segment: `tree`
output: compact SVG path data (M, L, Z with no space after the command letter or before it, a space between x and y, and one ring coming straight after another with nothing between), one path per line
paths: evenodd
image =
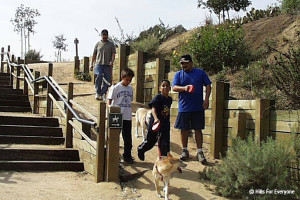
M24 54L26 54L27 51L30 50L30 33L34 33L35 32L33 28L37 23L34 18L41 15L37 9L32 9L29 7L24 7L23 3L22 5L21 3L20 7L17 7L15 15L15 18L10 20L11 22L14 26L14 31L20 34L21 38L21 57L23 57L23 51L25 52ZM24 50L23 48L23 43L25 48ZM27 46L28 43L28 48ZM27 38L27 42L26 40Z
M299 13L300 9L300 0L283 0L282 3L282 8L283 12L290 14L295 14Z
M220 23L221 13L222 11L222 17L224 22L225 20L225 12L227 12L227 17L229 20L229 10L234 10L237 12L239 12L241 10L246 10L246 9L250 4L251 6L251 1L249 0L208 0L206 1L202 0L198 0L198 8L203 7L203 8L207 8L211 11L209 12L213 12L218 16L219 20L219 24Z
M62 34L55 36L55 40L52 41L53 45L55 48L56 50L57 48L57 53L55 53L56 59L57 57L57 62L61 61L61 52L63 51L67 51L67 46L69 46L65 43L66 39L63 34Z

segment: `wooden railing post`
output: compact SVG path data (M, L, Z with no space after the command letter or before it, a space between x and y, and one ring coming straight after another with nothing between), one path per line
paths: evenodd
M17 68L17 72L16 85L16 89L20 89L20 77L19 79L20 74L21 66L18 65Z
M33 113L36 114L38 113L38 97L39 87L39 83L35 82L34 84L34 88L33 101L34 101L33 108ZM40 73L39 71L35 71L35 77L34 75L35 79L36 79L40 77Z
M86 74L89 73L89 57L84 57L83 60L83 64L84 68L83 72Z
M211 155L215 158L219 158L220 156L220 152L222 155L223 151L223 136L224 132L223 127L223 122L224 102L224 83L215 81L212 86L212 101L211 122L211 140L210 144L211 144L210 149Z
M2 47L1 50L1 73L5 72L4 71L4 62L3 64L4 58L4 47Z
M47 98L46 115L47 117L52 116L52 103L51 99L49 95L50 94L52 93L52 88L48 82L47 84ZM48 77L51 77L53 74L53 64L51 63L49 63L48 68Z
M255 139L258 143L259 142L266 139L270 134L270 100L264 99L258 99L256 100L255 119Z
M76 56L74 58L74 76L77 70L78 72L80 69L79 70L80 63L79 58L80 57Z
M70 119L71 121L73 116L71 112L67 107L66 112L66 120L65 125L66 131L65 129L66 137L66 148L72 148L73 146L73 139L72 126L69 122ZM70 82L68 84L68 91L67 102L70 104L68 105L73 105L69 101L73 99L73 84L74 83Z
M26 78L28 78L26 73L25 72L24 70L23 73L23 93L24 95L28 95L28 84L26 80ZM18 57L17 59L17 63L19 66L21 62L20 61L20 57Z
M159 93L159 86L160 82L164 79L165 69L165 60L161 58L157 58L156 61L156 78L155 82L154 95L160 94Z
M105 120L106 108L106 104L104 101L100 101L98 108L98 112L99 114L97 123L99 127L99 128L97 136L97 140L96 159L96 169L95 174L96 183L100 182L105 180L105 147L104 149L105 143Z
M14 81L14 75L13 77L14 71L14 67L15 66L11 65L11 70L9 69L9 65L7 61L7 72L10 73L11 71L10 78L10 85L12 85L13 87Z
M120 72L124 69L126 68L126 48L125 44L121 44L119 47L119 71L118 80L121 80Z
M144 53L141 51L136 51L136 67L135 78L136 82L135 85L135 89L134 100L137 102L143 102L143 98L142 94L143 90L143 71L144 57Z
M108 128L107 140L106 151L106 168L105 166L106 174L106 180L109 181L118 181L119 179L119 140L121 128ZM114 113L120 113L121 110L119 106L109 106L109 114Z

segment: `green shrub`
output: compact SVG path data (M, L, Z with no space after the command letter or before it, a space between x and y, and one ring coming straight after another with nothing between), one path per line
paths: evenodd
M262 98L266 98L270 99L277 100L278 98L276 91L276 87L275 87L271 77L270 71L268 70L269 64L265 61L259 61L252 63L241 72L241 76L240 77L237 81L236 86L239 88L243 88L249 90L257 97Z
M222 164L204 171L199 175L204 179L211 181L216 187L216 191L223 196L230 197L248 199L290 199L299 197L299 183L291 180L289 175L290 170L287 166L291 165L291 162L296 160L297 158L290 142L286 142L276 141L270 138L260 144L254 141L255 140L250 135L246 141L238 139L233 140L233 145L229 150L225 159L224 157ZM284 190L293 190L298 194L290 195L268 194L261 195L257 193L260 188L264 192L277 189ZM249 194L252 189L255 194Z
M282 9L284 13L293 14L295 14L299 13L300 9L300 0L283 0L282 3Z
M25 57L30 60L39 61L41 61L42 56L43 57L40 53L40 51L36 51L34 48L33 50L29 50L26 54Z
M188 53L193 57L194 65L212 73L217 73L225 68L229 68L234 71L242 66L247 66L251 59L251 55L246 44L244 40L244 33L242 29L238 29L232 26L223 25L217 26L209 26L211 25L202 27L189 39L184 42L181 46L178 51L180 55ZM173 55L173 64L178 64L180 56Z
M295 109L299 109L300 107L300 48L299 45L297 49L292 48L287 51L286 53L281 52L280 51L278 56L274 56L274 60L270 62L269 68L272 73L272 76L271 76L273 83L277 88L279 90L290 100L291 108Z
M149 35L149 36L141 40L133 42L132 45L133 50L136 51L138 50L149 53L150 55L154 53L157 49L159 46L159 39L156 37L152 35Z
M77 70L75 72L75 78L79 80L86 81L91 81L91 77L92 78L90 74L89 73L85 73Z

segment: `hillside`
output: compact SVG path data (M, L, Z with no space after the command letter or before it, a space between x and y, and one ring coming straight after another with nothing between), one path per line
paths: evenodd
M282 15L274 17L263 18L253 22L248 23L242 26L242 27L245 32L245 39L250 46L252 50L257 51L263 44L266 39L270 39L276 41L277 46L279 50L285 50L292 44L296 43L298 40L296 39L300 32L300 15L293 16L287 15ZM179 46L180 42L185 40L189 37L195 32L196 28L181 34L175 36L166 41L160 45L157 51L157 54L166 54L170 52L174 49Z

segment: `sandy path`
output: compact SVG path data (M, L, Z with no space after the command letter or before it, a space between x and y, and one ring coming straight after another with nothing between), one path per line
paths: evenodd
M106 200L115 199L133 199L150 200L159 199L156 195L154 185L152 179L152 168L158 154L156 146L151 150L145 154L146 160L143 162L138 160L136 148L142 142L142 138L135 138L134 134L135 123L133 123L133 149L132 153L136 160L135 164L127 165L121 162L122 169L122 173L127 174L133 174L146 171L142 176L134 180L123 183L94 183L94 177L89 174L73 172L46 172L42 173L24 172L0 172L0 200L16 199L29 200L41 199L46 200L50 199L63 200L71 200L102 199ZM204 166L200 163L196 161L196 145L192 138L190 138L189 147L191 158L187 163L187 167L183 170L183 174L175 173L170 185L170 199L194 200L211 199L225 199L214 194L205 188L204 184L201 183L199 177L199 171L203 170ZM60 83L71 81L85 84L75 84L74 88L75 94L86 93L93 93L94 89L93 84L73 79L72 63L54 63L54 73L53 77ZM88 96L75 98L75 101L82 105L91 113L96 116L98 102L94 98L93 94ZM180 141L180 134L176 129L171 129L171 149L173 157L178 157L181 152ZM47 64L38 64L30 67L41 71L41 75L46 75L47 68ZM120 137L120 154L123 153L123 141ZM215 160L207 159L211 166L214 164Z

